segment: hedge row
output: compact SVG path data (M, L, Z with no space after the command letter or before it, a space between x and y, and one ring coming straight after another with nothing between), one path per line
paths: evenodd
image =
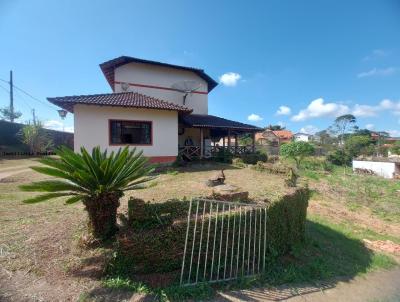
M309 196L309 191L305 188L300 188L281 198L277 201L267 205L267 218L265 222L263 210L252 210L252 219L250 232L250 211L241 210L232 203L228 212L228 205L223 213L219 207L220 214L217 223L215 219L215 205L213 205L214 216L204 215L204 224L207 228L210 223L211 231L208 238L203 235L202 248L199 252L201 233L201 224L203 220L198 220L196 232L194 232L195 209L192 209L188 239L189 247L194 246L194 259L197 263L199 255L201 266L199 275L203 276L204 268L209 279L213 248L206 249L207 238L212 244L216 233L215 244L222 250L224 262L220 265L215 264L213 277L220 276L226 272L236 274L236 268L246 268L264 261L259 256L264 254L264 230L266 225L266 244L265 249L268 261L285 254L296 244L304 240L306 215ZM178 271L181 268L187 227L187 213L189 209L189 200L174 200L157 204L146 203L138 199L130 199L129 204L129 220L130 226L127 232L121 232L117 242L117 252L109 268L109 273L128 274ZM210 203L200 203L198 213L210 213ZM224 219L224 226L221 230L222 215ZM241 228L240 237L238 233L239 224ZM230 226L229 233L227 227L229 221ZM257 249L253 260L254 249ZM245 226L244 214L247 218ZM196 270L192 270L192 277ZM234 223L236 227L233 234ZM193 238L196 238L193 246ZM258 220L253 219L256 215ZM188 261L185 266L189 267ZM188 256L186 260L191 260Z

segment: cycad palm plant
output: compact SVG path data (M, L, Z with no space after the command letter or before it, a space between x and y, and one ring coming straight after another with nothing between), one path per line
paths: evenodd
M55 198L68 196L66 203L71 204L82 200L89 217L89 229L95 238L103 240L108 239L114 235L117 230L116 222L117 208L121 205L119 201L126 191L138 189L142 187L144 183L152 179L149 175L153 170L153 166L149 165L147 160L141 153L126 147L115 152L107 153L107 151L101 152L99 147L95 147L90 155L83 146L78 154L66 147L62 147L56 152L59 158L44 158L38 161L45 167L31 167L37 172L58 178L53 180L46 180L20 186L20 190L32 192L45 192L47 193L25 200L24 203L35 203L49 200Z

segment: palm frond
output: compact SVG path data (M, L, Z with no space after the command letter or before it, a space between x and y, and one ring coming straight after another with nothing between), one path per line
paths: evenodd
M37 203L60 197L66 196L70 196L72 194L68 192L67 193L63 192L65 193L50 193L41 195L31 198L22 201L25 203L31 204L36 203Z

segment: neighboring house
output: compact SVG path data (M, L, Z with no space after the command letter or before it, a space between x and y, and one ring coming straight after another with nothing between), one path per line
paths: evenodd
M292 140L293 136L292 132L288 130L270 130L268 129L264 131L256 133L256 134L255 138L258 144L263 145L267 145L278 146L284 143L290 142Z
M208 94L217 86L217 82L204 72L204 70L123 56L100 64L100 68L113 91L112 93L47 98L50 102L74 114L74 148L77 152L82 145L89 149L99 145L103 149L116 150L122 146L131 146L143 151L143 154L153 162L174 162L179 152L189 157L202 157L205 153L205 147L211 145L211 140L218 140L222 137L261 131L258 127L229 120L208 114Z
M293 139L296 141L310 142L313 138L313 136L309 134L303 133L297 133L293 135Z

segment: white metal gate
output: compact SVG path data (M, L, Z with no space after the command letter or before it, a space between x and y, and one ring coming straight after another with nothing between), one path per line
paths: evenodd
M187 219L187 225L180 281L180 285L193 285L199 282L216 282L232 280L240 277L261 274L266 268L267 234L267 208L262 205L202 199L193 199L190 203Z

